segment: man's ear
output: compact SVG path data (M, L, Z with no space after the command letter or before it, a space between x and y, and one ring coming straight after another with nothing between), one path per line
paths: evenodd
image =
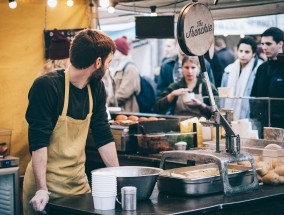
M102 58L100 57L99 56L96 60L95 64L96 68L100 68L102 65Z

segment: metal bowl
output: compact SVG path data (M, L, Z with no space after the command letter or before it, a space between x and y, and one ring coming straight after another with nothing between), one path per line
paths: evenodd
M163 171L163 169L151 167L137 166L122 166L118 167L111 167L94 170L91 172L110 172L114 173L117 177L117 185L118 195L120 192L122 187L127 186L135 186L137 189L137 200L143 200L148 199L151 195L152 193L158 177Z

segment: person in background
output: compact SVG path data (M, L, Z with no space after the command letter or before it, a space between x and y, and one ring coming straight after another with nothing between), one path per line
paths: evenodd
M139 107L135 95L140 93L140 75L139 71L137 67L133 62L129 55L129 51L130 47L126 37L124 36L119 38L114 41L117 49L113 57L113 62L111 70L110 68L111 76L114 80L114 84L113 88L114 90L112 98L110 100L110 106L118 106L122 108L122 111L133 112L139 112Z
M277 55L283 52L284 34L282 30L276 27L271 27L264 31L261 37L261 42L262 48L264 52L268 59L267 61L260 65L257 71L251 94L252 97L261 97L280 98L284 98L284 64L277 59ZM270 126L268 120L268 104L260 101L256 100L252 107L252 113L251 117L256 119L261 122L262 126L268 126L275 127L284 128L284 110L283 112L284 103L283 101L271 100L270 117Z
M164 49L165 55L163 59L162 60L162 65L163 63L163 62L170 59L175 60L175 59L178 54L178 50L177 43L176 39L168 39L165 41L165 45ZM160 74L161 67L157 67L155 70L155 79L154 77L155 83L158 83L159 74Z
M215 47L214 43L212 43L209 49L205 54L204 56L206 60L205 63L206 63L207 61L211 68L211 71L209 70L208 74L210 79L211 83L213 83L216 88L217 88L215 80L215 74L219 74L217 73L222 70L221 65L219 63L218 57L215 52ZM210 77L210 73L209 72L211 72L211 74L212 77ZM220 87L219 85L218 87Z
M183 77L179 82L173 83L164 91L160 95L157 100L156 104L156 108L159 113L163 113L181 115L186 115L190 114L194 116L204 116L209 119L212 113L211 108L207 105L210 105L207 98L203 103L203 96L208 96L206 85L202 80L199 75L200 70L200 66L198 58L194 56L185 56L182 61L182 69ZM184 103L182 97L184 95L189 92L194 93L194 97L191 101ZM213 84L211 84L214 96L219 94Z
M224 73L222 78L221 87L228 87L232 88L230 96L239 97L249 97L251 93L252 87L257 69L262 62L263 61L259 60L256 54L257 47L257 43L251 38L242 38L237 45L237 54L238 58L234 63L227 66ZM246 99L226 99L224 106L226 108L233 108L234 112L234 119L237 120L247 118L249 118L250 107L249 106L249 101Z
M261 61L266 61L267 59L267 57L264 52L262 47L261 46L260 44L257 49L256 53L259 59L263 60Z
M37 78L34 82L29 92L29 102L26 113L26 119L29 125L28 130L29 144L29 148L32 158L27 167L24 178L23 191L23 203L24 215L38 214L38 212L44 213L44 209L50 198L57 198L70 195L77 195L91 192L87 177L85 171L85 148L89 127L92 129L92 133L96 146L103 161L107 167L119 165L114 140L108 123L105 104L106 100L106 94L104 85L101 80L105 72L108 68L113 54L116 50L114 42L106 35L102 31L87 29L81 31L77 34L72 42L70 49L70 67L55 72L51 72Z
M163 91L172 83L175 83L181 80L183 77L181 66L182 60L185 55L184 53L178 45L176 42L176 44L178 47L178 55L174 57L166 59L163 63L161 67L160 73L158 79L157 87L156 92L156 97L158 98ZM212 70L210 64L206 59L205 63L208 74L210 81L214 83L214 79Z
M41 70L41 75L45 74L49 72L54 71L57 69L65 69L68 67L69 63L69 54L70 42L66 36L56 29L54 29L53 34L53 36L50 43L49 50L49 58L44 65Z
M234 53L231 49L227 48L226 40L224 36L217 36L215 39L215 46L216 62L214 62L220 65L219 70L213 70L214 73L215 85L217 87L221 86L221 82L225 67L229 66L228 65L233 63L235 59Z

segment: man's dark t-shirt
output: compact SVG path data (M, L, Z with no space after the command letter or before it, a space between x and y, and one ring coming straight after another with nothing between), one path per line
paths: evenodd
M48 146L50 141L50 137L57 122L59 115L61 115L63 109L65 88L65 74L63 69L55 72L51 72L45 75L38 77L34 82L28 94L29 102L26 114L26 119L29 124L29 129L28 136L29 140L30 152ZM113 141L113 137L108 123L105 104L106 104L106 93L104 85L102 81L92 81L90 84L93 100L93 110L90 127L91 128L95 143L98 148ZM68 105L67 116L81 120L85 119L89 111L89 100L87 86L82 89L76 87L70 83L69 96L69 103Z

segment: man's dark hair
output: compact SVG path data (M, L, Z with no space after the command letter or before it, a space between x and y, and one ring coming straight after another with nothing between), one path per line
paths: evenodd
M264 37L271 36L272 36L274 41L277 43L280 43L278 42L283 41L284 43L284 34L282 30L276 27L272 27L270 28L269 28L263 32L263 35L262 33L261 37L266 36Z
M237 47L239 50L239 46L242 44L246 44L251 46L253 54L254 53L256 53L257 47L257 43L252 38L248 37L240 39L239 44L238 42Z
M78 69L83 69L87 68L93 64L99 56L102 58L102 65L104 65L105 60L110 53L115 53L116 49L115 45L112 39L101 31L97 30L86 29L81 31L77 34L72 42L70 49L70 61L73 66Z

